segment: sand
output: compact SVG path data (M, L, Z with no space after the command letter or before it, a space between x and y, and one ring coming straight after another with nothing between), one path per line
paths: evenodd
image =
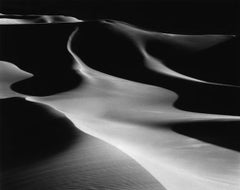
M30 51L15 53L18 59L11 56L8 52L12 52L11 47L6 48L5 59L1 61L0 67L3 74L0 82L3 87L2 98L21 97L27 102L43 105L65 116L83 136L83 140L75 142L71 147L29 168L5 175L11 180L18 174L27 177L31 175L30 179L18 179L25 184L16 182L12 183L26 188L38 187L39 181L43 180L43 184L48 189L76 188L89 189L130 189L207 190L238 190L240 186L239 181L240 171L239 164L240 158L236 135L234 131L239 121L235 96L239 93L238 83L213 77L209 82L204 74L207 70L206 66L196 78L193 74L195 69L188 68L184 71L178 70L176 65L181 64L190 57L200 56L203 60L208 61L201 53L206 51L217 52L232 45L227 43L235 39L234 35L192 35L170 34L145 30L122 22L101 20L103 21L89 21L67 25L63 24L64 30L58 33L59 38L53 38L58 44L57 49L63 49L61 54L53 53L47 54L48 47L41 49L47 44L48 40L43 41L34 51L41 55L42 64L31 65L31 61L39 60L33 57L26 57ZM33 23L28 26L18 26L23 35L30 28L35 28L31 35L32 39L39 33L39 28ZM42 24L40 32L53 31L47 35L50 40L56 29L52 24ZM197 136L185 127L200 129L211 132L210 138L207 133L199 131ZM231 126L233 132L227 132L228 138L232 140L218 138L226 131L231 131ZM74 76L75 84L70 86L68 76ZM156 41L155 47L149 49L151 41ZM69 61L67 55L71 57L73 61ZM10 30L8 25L3 30ZM55 27L62 28L61 23ZM156 54L159 49L165 50L160 52ZM217 132L212 132L213 126ZM26 45L29 50L33 47ZM205 127L200 126L204 121ZM57 88L52 90L51 85ZM42 171L47 178L43 177ZM217 128L219 124L219 133Z

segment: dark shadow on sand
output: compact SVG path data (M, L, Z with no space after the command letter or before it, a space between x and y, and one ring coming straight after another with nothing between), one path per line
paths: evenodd
M240 59L239 55L237 51L240 45L239 37L236 37L209 48L196 52L187 51L180 47L172 45L169 43L163 42L159 40L151 40L147 41L146 48L147 52L151 55L163 61L165 65L174 70L180 73L194 78L211 82L221 83L228 84L236 85L240 85L240 78L238 74L240 67L238 63Z
M1 158L1 170L4 171L14 168L32 164L38 161L49 158L63 151L73 144L75 139L80 137L78 131L70 121L61 114L56 112L49 108L36 103L29 102L21 98L0 99L0 116L1 114L0 126L1 144L0 142Z
M0 26L1 45L0 54L0 59L6 61L10 62L16 65L21 69L31 73L35 76L33 77L16 83L12 85L12 89L23 94L38 96L45 96L54 94L72 89L81 84L82 80L81 76L77 75L75 70L73 68L73 61L71 56L67 49L67 44L69 37L76 27L76 24L64 23L66 24L41 24L33 25L35 24L25 25L4 25Z
M239 152L240 150L239 131L240 133L240 122L231 121L211 121L203 122L200 121L196 122L187 122L179 123L171 125L172 130L183 135L198 139L199 140L219 146L237 151Z

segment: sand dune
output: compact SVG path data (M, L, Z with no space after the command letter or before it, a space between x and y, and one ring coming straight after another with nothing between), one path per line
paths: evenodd
M82 21L76 18L68 16L58 15L27 15L25 16L16 14L16 15L11 14L9 15L4 14L0 14L0 25L13 25L22 24L20 25L27 24L48 24L67 23L77 23L82 22Z
M127 155L140 165L158 181L157 185L151 178L137 172L132 174L144 184L142 180L146 178L148 186L142 186L142 189L193 190L238 190L240 186L239 180L240 174L240 156L235 132L240 120L238 108L239 101L236 97L239 93L238 83L225 82L226 80L213 79L208 81L203 73L208 72L206 63L202 75L194 76L194 67L186 68L186 71L179 70L177 64L183 64L189 58L199 57L206 59L201 52L217 52L230 46L227 42L236 39L231 35L193 35L169 34L144 30L118 21L86 21L69 26L72 32L66 44L60 43L57 49L65 48L64 54L58 54L46 59L43 65L31 66L30 59L23 54L15 54L20 58L14 60L10 55L3 57L5 62L1 61L0 65L3 75L0 84L4 86L4 93L1 94L2 98L20 96L31 102L40 103L48 106L62 113L81 131L88 134L93 147L104 144L103 148L109 144L114 146L100 161L111 157L114 163L118 157L123 158ZM107 188L112 189L139 189L134 180L126 181L126 173L131 172L132 168L127 168L124 173L119 173L116 180L97 180L97 184L93 189ZM81 142L73 148L85 154L87 159L95 159L95 153L98 155L103 153L102 148L93 148L96 152L90 151L91 147ZM67 87L54 86L65 72L69 73L65 76L75 75L79 82L69 88L67 76L64 80ZM33 79L41 82L27 86L28 83L14 82L29 77L29 73L33 74ZM99 162L95 165L89 165L81 170L98 172L93 166L107 168L103 163ZM57 72L56 77L46 77L49 84L57 88L53 91L48 91L48 82L42 83L47 74L54 76ZM68 172L74 172L72 167L81 168L78 161L74 161L72 166L67 168ZM66 47L74 62L60 58L66 56ZM221 139L225 131L234 131L227 133L228 138ZM107 170L105 174L108 178L113 173ZM63 157L67 157L72 154L65 151ZM87 173L77 173L81 179ZM121 169L123 162L115 167ZM193 127L199 131L194 135ZM60 154L59 161L60 165L63 160ZM114 156L116 150L121 156ZM157 43L152 49L152 41ZM56 60L62 64L56 65ZM62 177L57 175L57 181ZM89 163L84 159L82 163ZM42 53L43 57L49 55ZM48 71L48 65L53 63L50 67ZM102 188L100 184L107 185ZM43 89L38 93L38 88ZM16 64L20 69L12 65ZM6 52L11 50L10 46ZM128 158L129 163L133 161ZM42 84L47 85L42 88ZM46 87L47 92L43 92ZM123 152L118 152L117 148ZM201 126L204 121L205 125ZM5 75L8 71L9 75Z
M139 165L126 155L112 146L82 132L75 127L64 115L53 109L47 106L30 102L20 98L8 98L0 101L1 113L2 120L1 123L1 173L2 177L1 186L2 189L20 189L24 190L37 189L115 189L157 189L165 190L161 184Z

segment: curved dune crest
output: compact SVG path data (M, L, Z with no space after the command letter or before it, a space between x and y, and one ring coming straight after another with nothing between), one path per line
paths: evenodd
M18 96L25 96L11 90L10 85L16 82L30 77L34 75L19 69L16 65L4 61L0 61L0 98L6 98Z
M192 54L206 50L233 38L231 35L180 35L146 31L118 21L79 22L78 28L70 36L66 47L73 58L74 64L70 63L79 76L83 78L82 84L76 88L50 96L42 97L24 95L28 101L37 102L47 105L63 113L82 131L114 146L132 158L143 167L168 190L239 190L240 185L239 181L240 173L239 163L240 155L235 149L228 149L227 146L221 147L221 144L206 140L187 133L179 133L170 128L174 125L185 125L194 128L194 123L206 122L207 128L211 128L211 122L234 122L238 124L240 117L227 114L214 114L210 112L204 113L180 110L173 105L181 95L171 89L179 87L184 89L187 85L202 89L202 85L213 87L221 86L222 90L228 90L230 87L236 89L234 85L226 85L219 83L210 82L185 75L171 68L171 62L165 65L165 60L160 60L161 56L167 59L169 55L175 56ZM9 63L0 62L0 68L2 67L4 72L9 72L11 77L4 76L0 83L5 85L5 89L18 80L22 80L22 74L19 79L14 77L21 71ZM160 42L157 46L172 53L168 54L163 51L159 58L153 56L145 49L149 40L154 40ZM9 90L3 97L12 96ZM170 84L171 88L166 85Z
M132 25L122 22L113 20L109 22L107 21L102 21L102 22L107 24L119 31L125 32L128 35L134 38L142 38L141 40L142 42L151 39L159 40L165 42L175 45L179 45L183 48L190 49L191 51L205 49L235 37L235 35L231 35L211 34L193 35L181 34L177 34L158 32L152 31L148 31Z
M21 24L19 25L28 24L47 24L66 23L78 23L83 21L76 18L68 16L58 15L25 15L27 16L19 15L12 15L0 14L0 25L16 25Z
M153 40L160 43L160 49L165 48L169 51L168 56L176 56L176 53L185 54L191 54L194 52L204 50L221 43L229 40L235 37L235 35L206 34L200 35L192 35L176 34L164 33L160 32L148 31L132 26L126 23L116 21L108 22L102 21L113 28L113 30L124 33L127 36L132 39L136 46L143 55L145 60L144 63L147 68L159 73L183 79L190 80L197 82L199 82L217 85L225 85L223 84L213 83L199 79L194 78L180 73L171 69L171 65L167 66L164 60L161 60L161 54L160 56L160 60L155 57L151 55L146 51L146 47L149 41ZM178 64L181 64L180 59Z

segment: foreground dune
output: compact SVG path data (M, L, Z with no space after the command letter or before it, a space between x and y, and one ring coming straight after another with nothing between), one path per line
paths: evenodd
M9 189L28 190L37 189L103 189L130 189L143 190L148 189L165 190L160 183L138 164L128 156L112 146L104 142L82 132L75 127L64 115L53 109L43 105L30 102L20 98L8 98L0 101L2 122L1 123L1 175L1 189Z
M150 185L141 189L196 190L236 190L240 189L239 179L240 175L240 158L235 130L239 123L238 102L235 95L239 94L239 87L237 82L229 80L227 75L207 81L208 61L202 52L217 52L230 46L228 41L234 41L235 37L231 35L190 35L170 34L148 31L117 21L103 21L77 22L69 26L73 30L65 47L55 47L58 49L66 47L74 62L65 62L65 53L59 54L54 63L54 56L46 57L42 65L31 66L31 59L27 58L28 53L18 53L19 59L12 58L10 53L6 52L3 56L5 60L0 62L1 80L1 98L22 97L27 101L46 105L64 114L77 128L91 136L86 137L93 144L94 150L83 142L77 144L73 149L87 155L87 159L94 159L96 155L91 155L92 151L97 154L102 154L102 145L107 143L122 151L133 159L155 178L159 183L145 176L138 179L143 183L145 178ZM204 70L199 70L200 74L194 78L194 68L187 68L183 71L176 69L189 60L193 61L196 55L207 62ZM126 175L123 171L118 177L113 186L104 180L99 182L107 186L101 187L93 185L92 189L135 189L130 186L119 187L119 183L124 184L126 179L120 179ZM207 137L208 131L202 137L198 137L190 130L182 131L181 127L199 128L200 122L205 122L204 131L214 127L216 132ZM109 157L113 158L113 162L119 157L125 160L125 155L112 148L101 160L105 160ZM42 92L49 86L56 86L58 81L66 87L52 91ZM226 146L219 142L219 136L224 135L226 130L228 135L225 140ZM68 172L72 172L72 167L81 167L77 161L70 167ZM218 123L221 123L221 135L217 129ZM64 151L63 157L71 155L68 151ZM51 30L52 25L46 25L45 30ZM67 83L77 80L76 84L72 86ZM11 25L19 21L12 18ZM129 157L123 164L132 162ZM62 164L61 154L57 163ZM106 167L101 161L97 166ZM74 80L69 80L68 76L74 76ZM4 24L9 21L5 17ZM133 170L129 167L127 173ZM138 182L131 180L130 184ZM8 51L12 51L10 47L7 47ZM25 46L30 51L31 47ZM45 75L48 82L44 81ZM115 156L117 151L120 156ZM35 21L29 21L33 25ZM123 166L117 166L118 170ZM155 46L151 45L154 40ZM62 27L59 23L57 27Z

